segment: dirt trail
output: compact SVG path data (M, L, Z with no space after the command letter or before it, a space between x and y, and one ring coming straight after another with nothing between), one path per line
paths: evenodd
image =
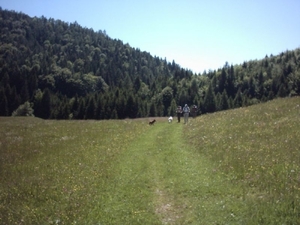
M177 173L181 171L178 167L179 163L182 159L182 155L174 154L179 152L182 147L182 141L181 137L183 126L183 124L179 124L173 121L173 123L169 123L165 120L158 120L154 125L150 126L145 124L147 130L132 143L129 147L121 162L122 173L120 177L133 177L133 183L136 187L141 183L147 184L152 193L153 198L151 203L154 213L159 217L162 224L178 224L178 220L182 217L182 209L186 206L176 202L173 190L176 180L176 178L182 176Z
M166 173L168 174L170 169L168 165L169 164L167 159L172 151L178 151L180 148L180 138L176 136L181 133L181 124L177 124L175 125L171 124L167 127L163 126L158 126L153 129L158 133L150 135L154 140L149 140L150 146L146 146L154 151L158 151L155 158L153 158L152 170L153 170L155 175L154 177L153 184L155 192L154 201L155 209L155 213L160 217L162 224L176 224L176 221L182 217L180 209L176 206L174 197L175 197L169 187L173 183L166 181L169 179L165 179ZM153 142L156 143L151 145Z
M181 185L185 185L186 179L185 173L189 170L187 162L191 160L192 155L188 155L183 143L182 134L184 125L173 121L173 123L169 123L162 121L160 121L150 128L145 137L142 137L134 143L141 149L144 149L147 158L151 163L151 167L148 169L151 171L153 182L152 187L155 194L154 197L155 212L161 220L162 224L182 224L187 213L188 203L184 201L173 192Z
M183 133L188 127L181 123L163 121L159 121L151 126L145 123L145 130L128 147L122 155L118 166L121 170L116 179L116 187L113 191L118 193L123 192L124 199L112 199L124 208L130 207L134 213L134 216L145 220L146 216L151 215L151 222L146 224L153 224L153 216L158 220L155 224L190 224L195 222L206 221L205 215L214 214L212 205L217 205L217 211L220 211L218 204L223 200L218 198L220 185L215 179L217 175L212 173L211 165L195 151L191 149L191 146L186 145L183 139ZM135 190L129 197L127 190Z

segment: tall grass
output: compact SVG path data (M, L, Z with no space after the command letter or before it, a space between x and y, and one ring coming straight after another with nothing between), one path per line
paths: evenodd
M238 186L244 191L241 197L248 206L247 215L244 215L243 224L300 224L300 203L299 199L300 195L300 98L292 98L290 99L280 99L263 104L259 104L251 107L232 110L201 116L186 128L185 136L192 145L196 146L197 151L212 161L215 171L220 173L227 177L229 181Z
M114 164L120 154L136 136L145 131L143 122L135 123L127 121L46 121L35 118L0 118L0 166L0 224L85 224L96 203L101 202L101 198L105 195L110 182L115 173Z
M135 120L86 121L61 121L43 120L36 118L0 118L0 224L228 224L300 224L300 148L300 98L291 98L277 100L249 107L204 115L190 120L188 125L158 121L153 127L147 124L147 119Z

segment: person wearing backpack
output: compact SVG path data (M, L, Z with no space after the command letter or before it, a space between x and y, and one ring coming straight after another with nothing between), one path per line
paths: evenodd
M196 105L194 105L192 106L192 110L191 114L193 117L194 119L197 115L198 110Z
M180 120L182 112L182 107L180 106L178 106L176 111L177 115L178 123L180 123Z
M186 103L185 106L183 108L184 120L184 124L187 124L188 123L188 119L190 111L190 109Z

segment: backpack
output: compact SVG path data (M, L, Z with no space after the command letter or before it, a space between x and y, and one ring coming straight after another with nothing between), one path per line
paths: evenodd
M185 106L183 109L184 112L187 113L189 112L189 107Z

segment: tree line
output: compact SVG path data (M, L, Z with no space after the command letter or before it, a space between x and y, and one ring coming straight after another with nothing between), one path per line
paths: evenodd
M26 114L27 110L32 110L29 114L46 119L116 119L174 115L177 105L197 105L199 109L199 114L207 113L250 105L280 97L299 95L300 91L300 49L283 52L277 56L269 55L260 60L251 60L239 65L230 65L226 62L223 67L216 70L205 71L201 74L196 74L189 70L181 68L174 60L170 62L124 43L120 40L110 38L105 31L98 31L80 26L77 22L68 23L50 18L40 17L31 17L22 13L0 9L0 106L0 116L6 116Z

